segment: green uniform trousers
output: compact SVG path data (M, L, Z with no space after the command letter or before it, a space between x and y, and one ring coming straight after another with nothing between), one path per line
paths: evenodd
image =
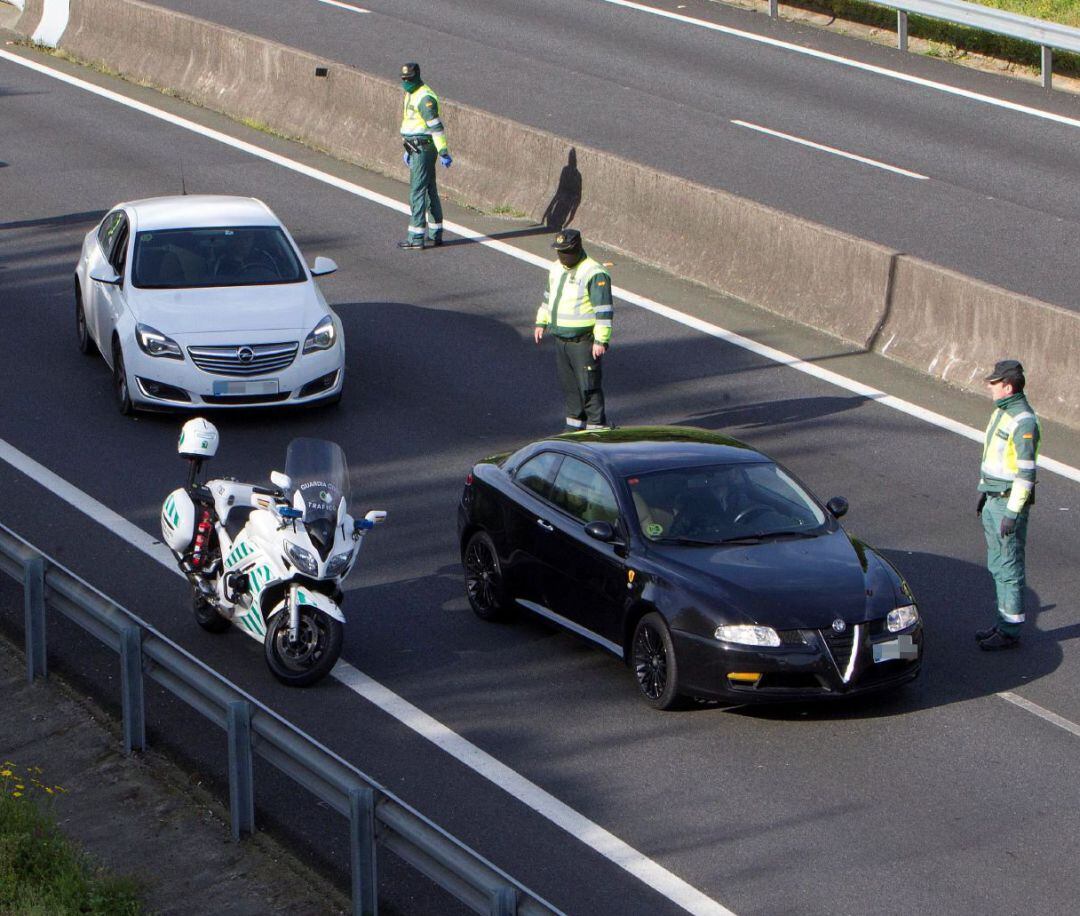
M432 240L441 239L443 213L437 187L435 166L437 155L434 144L430 141L421 145L420 152L410 154L410 195L411 219L408 234L411 241L423 238L426 232ZM428 227L428 212L432 226Z
M1024 620L1025 558L1026 538L1030 506L1026 506L1017 517L1014 533L1005 538L1000 536L1000 524L1005 515L1008 497L988 495L981 516L987 547L987 565L995 583L998 613L998 629L1009 635L1017 635Z
M556 363L559 380L564 393L566 425L568 429L583 429L589 427L601 427L607 425L602 384L601 361L593 359L592 350L594 339L592 333L587 333L576 339L568 339L555 336Z

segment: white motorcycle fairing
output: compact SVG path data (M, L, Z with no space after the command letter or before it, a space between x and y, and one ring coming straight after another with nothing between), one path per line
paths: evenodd
M345 618L337 603L327 596L309 589L301 585L292 586L295 597L299 605L309 605L344 623ZM267 621L287 607L287 600L281 600L267 615Z

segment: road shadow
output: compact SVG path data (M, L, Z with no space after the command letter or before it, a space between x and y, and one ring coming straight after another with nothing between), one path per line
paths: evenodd
M502 240L548 234L553 231L545 225L537 225L531 227L489 234L474 238L457 238L446 240L442 243L442 248L481 243L488 240Z
M752 404L740 404L694 413L675 421L676 425L691 425L713 430L722 430L737 427L743 429L756 429L781 424L812 421L854 409L867 404L867 398L856 396L814 397L769 401Z
M17 230L36 228L51 228L84 225L88 228L102 219L107 211L103 210L92 210L30 220L15 221L6 223L0 223L0 231Z
M541 218L541 223L550 229L557 230L564 228L572 222L582 199L582 176L577 166L577 155L575 147L569 150L567 164L561 169L556 190Z

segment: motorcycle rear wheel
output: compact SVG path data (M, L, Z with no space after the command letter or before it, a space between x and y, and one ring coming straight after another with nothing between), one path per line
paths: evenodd
M294 646L288 642L289 614L284 608L270 619L264 641L264 652L267 664L274 676L285 685L299 687L308 686L322 679L333 667L341 653L344 632L343 623L309 606L301 606L299 637Z
M196 621L200 627L209 632L218 634L226 632L231 627L231 622L220 614L214 606L198 593L193 592L193 610Z

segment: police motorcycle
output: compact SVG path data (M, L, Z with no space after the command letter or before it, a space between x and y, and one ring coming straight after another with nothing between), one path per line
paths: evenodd
M329 673L341 653L345 618L341 610L343 595L341 586L356 562L364 534L386 518L386 511L373 510L357 521L348 514L349 480L344 452L336 443L312 438L296 438L288 447L284 472L272 471L268 488L221 477L200 482L203 463L216 454L219 442L218 430L204 418L193 418L183 425L178 446L179 454L190 461L187 485L171 492L164 502L161 518L162 535L192 587L194 615L201 628L219 634L233 625L263 643L266 662L276 678L289 686L308 686Z

